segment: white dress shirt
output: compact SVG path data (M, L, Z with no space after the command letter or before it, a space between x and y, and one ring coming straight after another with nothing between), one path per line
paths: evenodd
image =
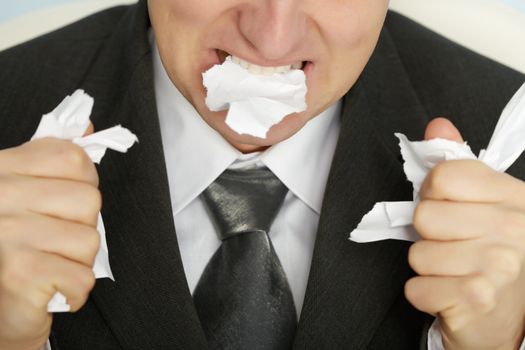
M337 103L312 120L295 135L261 153L243 154L228 143L202 119L194 108L173 85L161 63L158 51L154 46L154 63L155 91L176 231L183 264L189 287L192 292L209 260L221 244L216 229L204 207L200 194L227 168L242 168L266 166L280 179L289 190L283 205L270 229L269 235L289 282L298 315L302 307L311 261L322 201L332 158L335 150L340 123L341 102Z

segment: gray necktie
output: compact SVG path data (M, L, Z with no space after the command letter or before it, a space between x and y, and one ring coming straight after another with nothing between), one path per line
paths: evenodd
M268 235L268 231L284 200L288 189L266 168L245 170L227 170L211 185L203 193L204 200L217 226L222 243L207 265L198 283L194 293L194 302L211 349L288 349L292 346L297 324L297 318L292 296L285 274Z

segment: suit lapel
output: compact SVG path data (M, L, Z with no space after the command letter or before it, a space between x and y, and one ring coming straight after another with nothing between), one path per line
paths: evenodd
M108 47L126 42L128 46L121 57L113 57L120 50L109 50L101 55L83 85L87 91L95 91L96 106L93 115L95 125L99 130L120 123L138 135L139 143L133 146L127 154L108 152L99 168L100 188L103 195L103 205L102 214L106 229L111 268L115 278L115 283L107 279L98 280L92 294L92 298L119 342L127 349L194 348L206 348L205 338L195 311L183 269L175 231L154 93L152 70L152 57L147 36L149 26L146 4L144 0L129 12L122 31L109 40ZM113 62L121 62L121 67L112 67Z
M392 134L396 131L404 132L410 137L421 138L426 121L426 116L412 88L386 29L385 29L374 54L359 81L345 98L341 132L325 194L307 290L296 339L295 348L340 348L361 349L366 347L394 301L402 293L404 283L411 274L406 257L408 243L393 240L358 245L348 240L349 234L377 201L410 200L412 189L404 174L396 140Z
M195 311L182 266L175 231L156 112L152 86L142 86L145 80L135 79L131 84L117 118L137 134L140 141L127 155L111 154L100 169L101 188L104 198L103 216L105 224L111 265L116 281L112 282L107 279L99 281L93 292L93 298L124 348L158 348L169 345L175 348L205 343ZM151 55L136 68L142 79L150 74L140 70L151 69Z

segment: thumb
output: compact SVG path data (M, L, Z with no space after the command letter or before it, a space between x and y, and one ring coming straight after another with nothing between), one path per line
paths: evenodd
M94 133L94 126L92 122L90 122L89 125L86 130L83 136L87 136Z
M462 144L464 141L460 133L457 129L452 122L445 118L440 117L434 119L427 125L425 133L425 140L428 140L436 138L441 138L457 142Z

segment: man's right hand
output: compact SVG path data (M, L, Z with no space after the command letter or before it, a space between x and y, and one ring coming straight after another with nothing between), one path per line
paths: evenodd
M47 304L57 291L65 295L72 311L77 311L85 302L95 282L92 268L99 246L99 235L96 229L97 218L101 205L101 197L98 188L98 175L92 162L81 148L68 141L47 138L26 143L21 146L0 151L0 350L26 350L39 349L48 340L53 316L47 312Z

